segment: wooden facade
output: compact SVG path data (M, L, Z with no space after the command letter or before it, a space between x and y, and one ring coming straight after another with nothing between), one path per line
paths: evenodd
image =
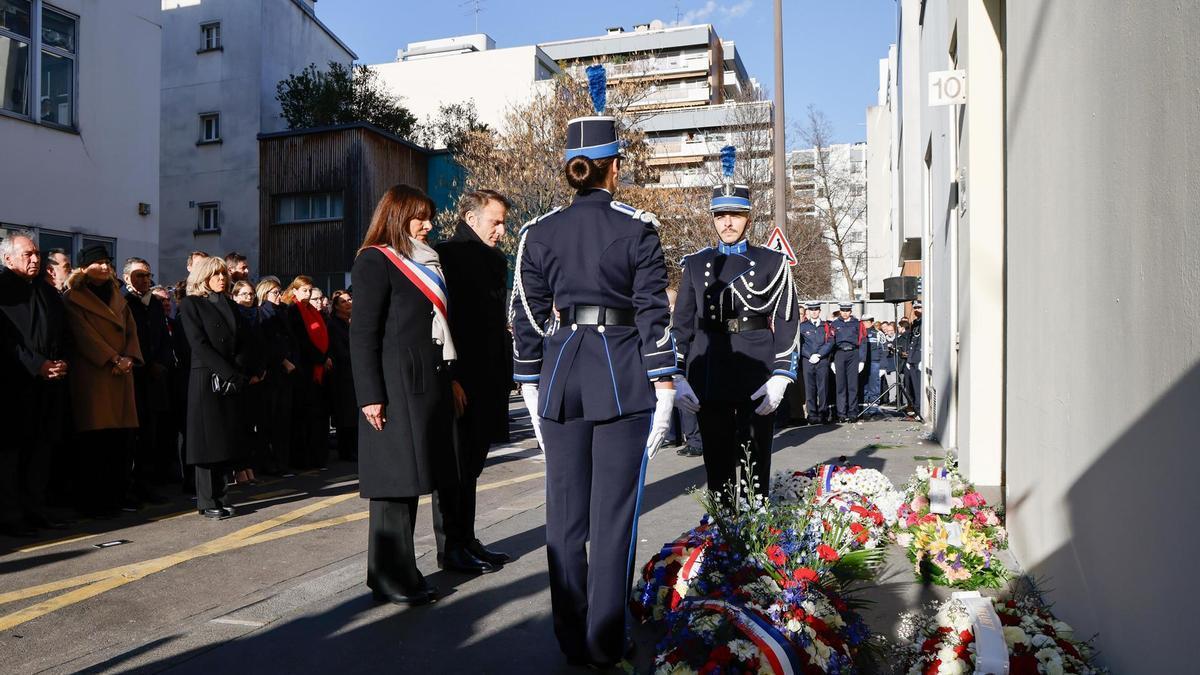
M321 287L339 287L350 269L378 200L386 189L399 182L427 189L429 151L366 123L346 125L263 134L259 136L260 256L257 269L264 275L277 275L287 284L297 273L312 276ZM279 223L277 208L282 197L340 192L342 199L342 217Z

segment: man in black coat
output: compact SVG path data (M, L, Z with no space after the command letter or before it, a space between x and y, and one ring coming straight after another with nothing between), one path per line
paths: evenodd
M0 272L0 372L4 372L4 383L0 388L0 426L7 436L0 446L0 533L19 536L31 536L37 527L59 528L65 526L46 511L45 497L56 444L62 440L67 418L68 396L66 388L68 335L65 310L58 292L39 276L40 252L31 233L11 232L0 241L0 256L4 265Z
M137 500L157 504L165 503L166 499L154 491L152 483L156 475L161 475L167 459L158 450L158 424L165 419L169 397L169 370L174 360L161 302L151 294L152 272L149 263L141 258L129 257L123 265L124 294L134 319L145 364L134 368L135 398L139 420L131 496Z
M455 447L459 470L458 495L436 494L439 506L452 508L464 541L469 541L468 549L476 558L498 566L510 559L506 554L486 549L475 536L476 482L482 471L491 441L506 437L508 418L508 402L512 379L512 338L508 331L506 302L507 258L495 247L504 234L508 203L505 197L493 190L477 190L463 195L459 203L460 220L452 237L436 246L446 279L451 333L458 355L453 372L453 385L456 400L466 399L458 418ZM435 509L435 526L439 550L443 550L445 536L439 516L441 509Z

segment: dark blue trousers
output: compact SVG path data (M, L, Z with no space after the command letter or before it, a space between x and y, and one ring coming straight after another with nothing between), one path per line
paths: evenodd
M829 359L824 358L814 365L806 359L802 359L802 371L804 379L807 416L810 421L815 421L828 415L829 400L828 393L829 367Z
M860 362L858 350L840 351L834 351L834 362L836 366L835 378L836 386L836 403L838 418L845 418L852 417L858 414L859 400L859 379L858 366Z
M646 411L601 422L574 418L559 422L548 419L541 420L546 462L546 534L554 628L560 648L569 659L612 663L622 660L625 631L625 611L631 580L631 547L635 545L633 537L645 444L649 433L651 413ZM585 545L590 540L590 561Z

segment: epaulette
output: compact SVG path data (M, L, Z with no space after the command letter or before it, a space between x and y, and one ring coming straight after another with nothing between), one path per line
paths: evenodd
M638 209L632 206L616 200L610 202L611 208L632 218L654 226L655 228L659 228L661 224L654 213Z
M681 258L679 263L681 267L685 266L688 258L701 254L707 251L711 250L712 247L705 247L694 252L690 254L686 255Z
M565 207L559 206L546 213L532 219L527 222L520 228L518 236L523 235L529 228L548 217L562 210Z

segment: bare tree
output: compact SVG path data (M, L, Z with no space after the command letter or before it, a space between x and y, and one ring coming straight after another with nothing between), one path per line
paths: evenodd
M832 145L832 124L823 113L810 104L804 124L798 130L800 137L811 153L813 166L802 169L805 177L810 178L816 188L798 193L797 201L801 211L809 210L843 277L850 300L854 298L855 280L865 268L866 262L865 244L854 226L862 223L866 208L865 192L860 181L854 180L849 158Z

